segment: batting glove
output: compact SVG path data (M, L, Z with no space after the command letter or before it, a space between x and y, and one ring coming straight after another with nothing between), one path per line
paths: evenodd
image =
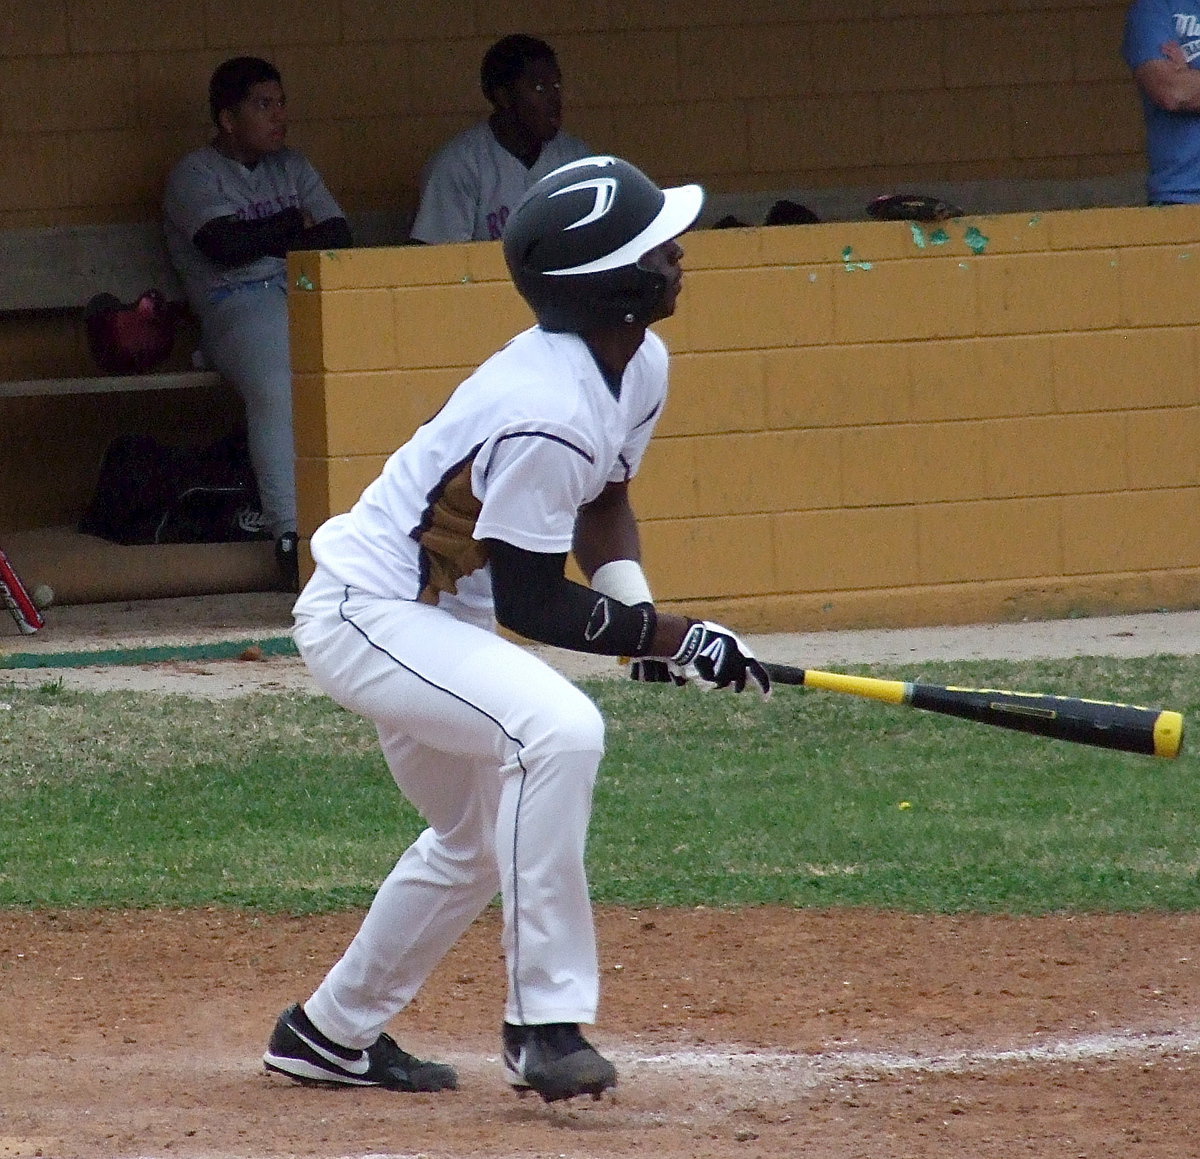
M771 684L769 674L747 646L729 629L710 621L697 621L692 624L679 649L667 664L670 670L706 689L732 687L738 694L744 690L748 679L756 685L764 698L770 696Z
M632 661L630 667L630 679L637 681L651 683L672 683L678 686L684 686L689 682L687 676L679 669L664 659L642 657Z

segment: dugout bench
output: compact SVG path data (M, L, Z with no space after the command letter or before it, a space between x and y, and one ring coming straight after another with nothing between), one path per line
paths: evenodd
M150 287L157 287L170 302L183 302L183 290L168 260L160 224L152 222L5 230L0 237L0 319L52 313L79 314L96 293L109 292L125 303L133 300ZM180 389L219 385L220 377L213 371L175 371L136 375L77 375L0 382L0 398L145 390Z
M205 441L222 433L240 416L241 402L215 371L193 369L188 362L197 336L194 323L178 327L175 352L163 368L146 374L110 375L93 369L84 338L83 311L92 296L106 291L126 303L155 287L173 304L185 301L182 287L168 258L159 221L0 230L0 349L8 356L9 372L0 385L0 541L29 584L49 583L59 604L266 590L279 585L272 543L172 544L129 547L79 533L73 524L87 504L107 439L135 427L177 442L184 433ZM356 246L397 245L406 237L407 216L390 210L349 215ZM22 341L6 342L8 334L24 332L24 345L59 346L43 362L55 368L44 374L12 373L12 368L29 364L11 353Z

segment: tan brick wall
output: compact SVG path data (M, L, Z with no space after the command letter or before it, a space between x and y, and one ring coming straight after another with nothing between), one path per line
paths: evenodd
M1200 588L1200 409L1196 315L1177 301L1195 302L1200 259L1199 207L1094 210L956 220L939 227L884 222L702 232L685 237L687 279L678 315L658 327L674 353L671 400L635 488L649 572L657 598L758 630L954 622L1195 606ZM462 377L530 316L505 278L496 243L292 257L292 280L313 288L293 295L302 531L350 505L392 451ZM384 353L407 326L387 366Z
M1128 171L1142 166L1141 113L1117 52L1125 0L879 0L869 6L787 0L662 0L634 5L608 0L429 0L407 5L390 0L155 0L0 0L0 228L155 218L168 166L209 137L206 80L219 61L244 52L269 56L280 66L291 97L293 143L311 156L348 209L413 208L419 169L436 145L486 112L476 76L483 51L498 37L519 28L545 36L558 50L566 78L569 126L597 148L627 155L663 182L698 179L715 191L1028 177L1072 177ZM764 268L723 268L721 256L745 243L712 237L705 246L712 268L697 271L691 326L706 358L761 343L766 352L739 365L754 405L773 412L802 404L772 388L781 377L819 384L879 358L864 320L880 309L895 317L893 335L967 338L973 333L965 297L948 297L939 315L910 301L931 291L930 253L916 254L901 232L874 258L903 257L877 277L793 279L788 264L828 261L828 235L781 237ZM372 282L347 313L371 323L342 335L328 358L359 373L430 369L444 357L443 289L381 296ZM79 327L59 318L30 323L0 320L0 376L10 379L88 372ZM30 519L66 520L79 508L80 463L93 464L95 438L50 457L18 449L9 459L9 473L40 490L35 503L4 503ZM1198 268L1148 249L1120 307L1129 323L1186 324ZM520 311L495 287L464 336L464 357L479 358L510 330ZM1002 297L1023 286L1033 296L1007 308L1037 314L1038 279L1016 263L971 279L974 294ZM731 392L707 360L692 370L686 353L679 366L680 390L713 395L690 422L712 422ZM0 404L0 427L14 440L56 413L50 404ZM1067 254L1076 287L1107 277L1102 254ZM1017 220L1008 227L1013 258L1044 243L1039 230ZM846 345L796 366L791 343L818 345L832 332ZM110 431L110 411L79 401L82 434ZM995 395L985 377L948 386L965 404ZM802 406L836 417L841 399L808 397ZM991 355L969 354L983 376L1005 373ZM733 290L760 303L752 313L727 296ZM429 256L427 283L439 286L437 257ZM198 431L206 421L207 400L192 416ZM1075 307L1086 314L1090 297L1080 293ZM390 320L376 314L388 297ZM706 278L722 293L702 292Z
M420 167L436 144L486 111L477 78L481 53L500 35L522 29L547 37L559 52L567 83L569 124L597 148L627 155L663 181L700 180L716 191L971 178L1073 176L1127 170L1141 165L1140 109L1118 54L1124 0L939 0L937 4L883 0L868 7L772 0L736 4L674 0L641 4L461 0L402 5L385 0L285 0L267 5L238 0L0 0L0 225L141 219L156 212L166 167L207 137L206 78L220 60L240 53L266 54L280 66L291 96L295 144L309 152L349 208L412 207Z

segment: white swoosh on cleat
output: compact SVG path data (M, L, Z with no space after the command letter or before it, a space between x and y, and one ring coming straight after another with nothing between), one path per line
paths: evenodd
M526 1083L525 1070L527 1051L527 1047L522 1045L515 1056L505 1049L504 1056L504 1061L509 1072L510 1077L522 1083Z
M322 1058L341 1069L355 1075L365 1075L370 1068L370 1060L365 1050L362 1052L360 1058L354 1061L349 1061L327 1050L307 1036L293 1024L289 1028L311 1049Z

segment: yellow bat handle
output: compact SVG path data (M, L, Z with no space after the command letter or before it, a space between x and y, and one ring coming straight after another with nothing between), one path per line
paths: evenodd
M827 672L805 668L803 682L804 686L856 695L895 704L906 704L911 693L911 686L907 682Z
M803 669L787 665L765 663L772 680L785 685L802 685L922 709L1009 729L1122 751L1171 759L1180 754L1184 733L1184 719L1179 712L1118 703L1037 693L941 686Z

